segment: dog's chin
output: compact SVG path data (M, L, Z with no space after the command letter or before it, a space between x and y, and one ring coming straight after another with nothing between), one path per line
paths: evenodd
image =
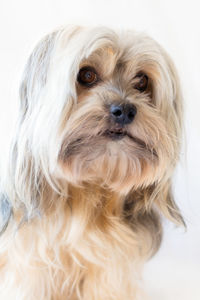
M155 149L150 149L143 140L133 136L127 131L123 129L115 129L107 129L94 137L89 139L80 138L68 145L68 148L64 150L63 159L60 160L61 168L65 178L69 182L75 185L80 185L86 182L100 184L122 194L127 194L132 189L150 185L158 179L159 166L158 161L158 157Z

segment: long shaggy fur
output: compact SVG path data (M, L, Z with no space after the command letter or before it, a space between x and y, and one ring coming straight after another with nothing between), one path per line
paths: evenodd
M143 299L140 286L140 278L143 263L156 252L161 242L162 230L160 219L160 213L177 224L184 224L183 220L171 194L171 177L179 156L182 121L181 93L177 76L173 63L163 49L151 38L131 31L117 32L107 28L94 28L66 27L58 30L47 36L36 46L27 63L20 88L20 112L7 166L7 173L1 181L0 216L1 233L0 242L0 291L1 299L20 300L102 300ZM132 138L126 137L120 140L112 140L105 134L113 125L110 120L108 109L111 103L133 103L137 108L136 119L127 127ZM100 83L89 89L82 88L77 81L77 75L81 67L89 65L97 69L101 79ZM147 74L150 80L148 93L139 93L133 90L134 77L141 70Z

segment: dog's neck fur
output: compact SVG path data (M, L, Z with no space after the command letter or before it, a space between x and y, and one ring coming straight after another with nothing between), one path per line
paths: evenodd
M19 251L22 259L15 267L16 272L13 278L20 279L20 270L23 275L25 271L29 280L29 288L36 283L36 278L41 282L37 283L37 287L42 284L44 278L49 281L46 285L50 289L50 283L52 278L52 286L51 290L55 289L55 296L51 299L66 299L68 294L70 299L78 299L72 294L76 295L77 291L86 295L90 294L92 299L102 299L101 292L104 285L109 283L108 299L112 299L111 295L115 292L115 299L123 299L125 291L130 295L130 283L134 271L139 280L140 273L141 261L140 247L137 235L131 228L125 220L123 214L124 198L107 189L92 185L87 184L81 187L68 186L68 198L58 196L50 208L44 211L42 217L36 217L19 227L15 237L16 245L12 244L11 249L12 256L9 260L9 264L14 264L15 258L19 256ZM116 286L112 286L113 282L113 269L117 280L115 281L119 281L119 290L116 292ZM136 285L134 281L132 288L132 294L135 295L136 291ZM122 273L121 262L123 261L123 273L126 269L126 277ZM44 291L44 286L40 288ZM37 260L33 259L37 256ZM48 295L48 291L44 292ZM98 284L96 281L98 277Z
M23 290L27 292L24 299L28 299L29 295L33 294L36 300L41 296L36 294L41 290L45 293L45 299L63 300L67 298L76 300L78 293L82 295L91 295L91 299L104 299L102 293L104 286L110 286L107 295L107 299L129 299L130 295L135 299L138 290L135 278L139 279L143 260L148 258L159 245L161 233L159 220L154 212L144 214L139 208L140 198L138 194L133 193L126 198L98 185L85 184L81 187L68 185L66 196L55 195L51 196L54 190L45 191L44 195L54 198L54 202L43 210L40 216L29 220L19 227L15 235L15 242L10 244L7 254L3 253L3 264L15 266L12 275L14 281L19 280ZM7 234L12 237L12 228L9 223ZM22 215L14 212L14 217L18 215L18 222ZM26 273L26 280L20 276ZM83 296L82 300L89 300ZM11 258L8 253L12 253Z

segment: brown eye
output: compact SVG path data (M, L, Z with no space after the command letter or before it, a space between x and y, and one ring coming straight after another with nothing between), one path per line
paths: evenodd
M139 73L136 77L137 81L134 86L134 88L140 91L140 92L144 92L147 88L148 84L148 77L147 75L143 73Z
M81 68L78 74L77 79L77 80L81 85L88 86L88 87L91 86L97 82L98 78L97 74L94 68L90 67L85 67Z

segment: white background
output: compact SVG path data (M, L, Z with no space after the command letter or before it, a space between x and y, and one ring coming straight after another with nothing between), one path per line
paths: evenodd
M116 28L130 28L148 33L163 45L175 62L180 75L185 102L185 117L186 141L181 154L181 161L177 169L174 180L174 190L177 201L185 217L188 228L187 233L182 229L178 229L166 222L164 241L158 254L145 266L145 281L146 287L153 300L200 300L200 294L200 15L200 2L192 0L188 1L170 0L165 1L153 0L130 1L126 0L78 0L51 0L47 1L37 0L19 0L15 1L7 0L0 1L0 47L1 51L0 62L0 99L1 103L0 116L0 150L1 158L4 158L8 138L16 112L16 97L19 80L25 62L32 48L42 36L57 27L64 24L107 25Z

